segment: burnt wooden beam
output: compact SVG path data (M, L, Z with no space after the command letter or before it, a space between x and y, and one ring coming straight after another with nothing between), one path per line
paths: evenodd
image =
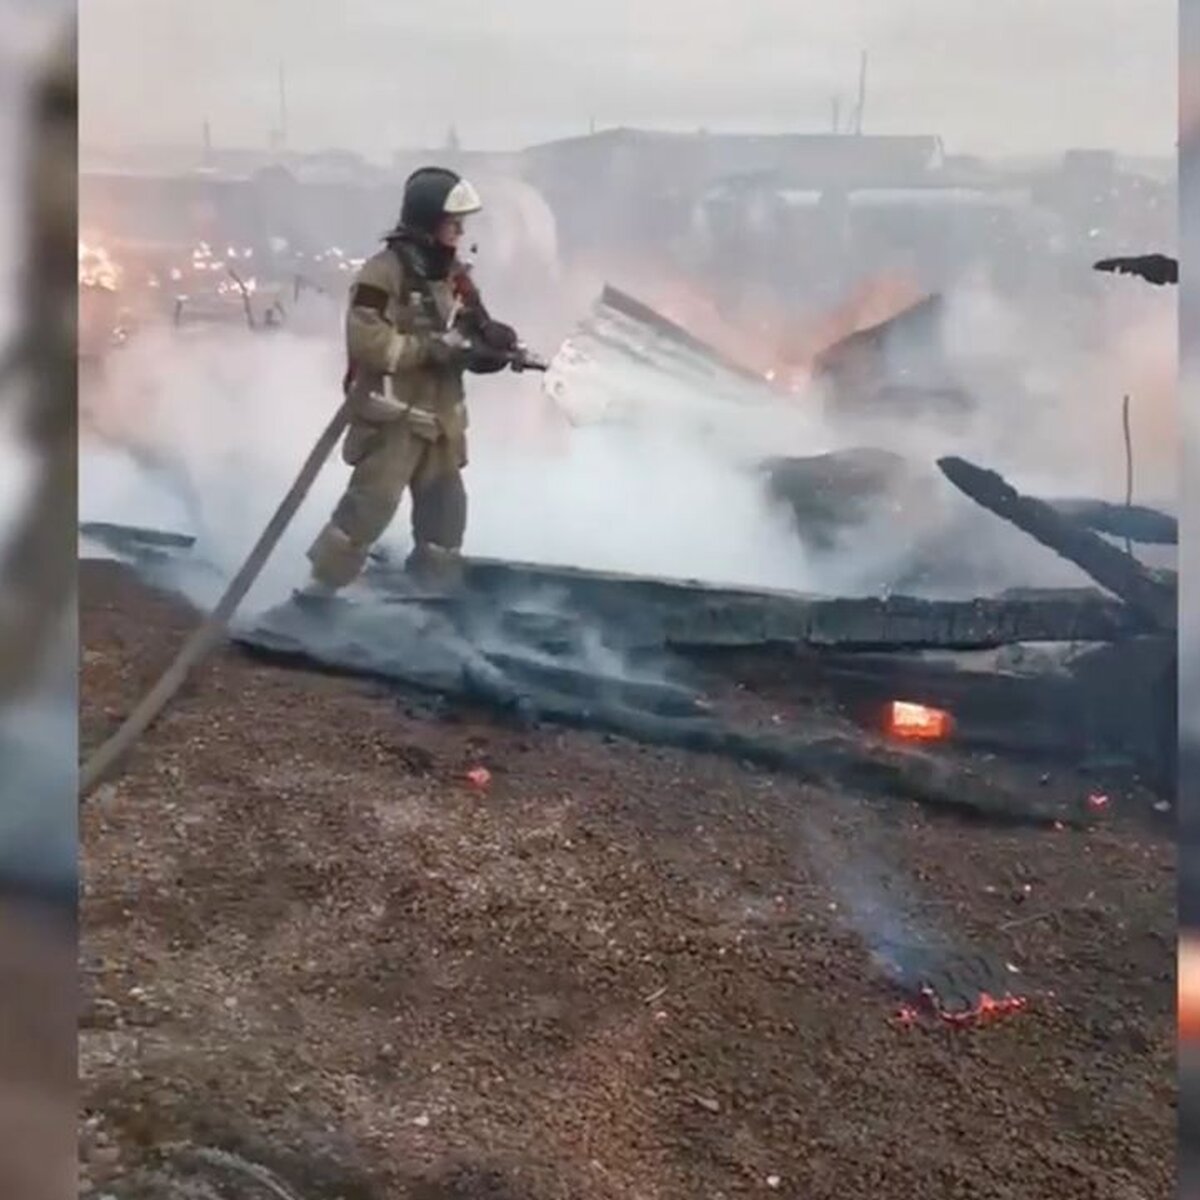
M1061 514L1045 501L1021 494L999 474L952 455L938 459L938 466L950 481L976 503L1008 521L1063 558L1075 564L1102 587L1116 595L1156 629L1168 631L1177 628L1177 589L1126 553L1075 521Z
M851 650L982 649L1020 642L1102 642L1123 640L1145 630L1147 624L1135 611L1093 589L1040 590L963 600L934 600L905 596L842 598L713 586L701 583L473 557L465 562L466 591L461 602L506 620L549 623L556 638L573 627L594 627L627 649L781 646L813 646ZM188 536L88 522L80 531L127 559L155 586L168 586L172 569L213 570L195 555ZM379 605L403 601L421 606L401 565L378 555L368 566L364 580Z
M1145 628L1133 612L1093 590L1026 591L1020 594L962 600L933 600L904 596L841 598L712 586L701 583L473 558L464 564L468 599L492 611L520 610L530 597L542 596L555 612L609 631L614 641L630 649L663 646L679 649L710 647L803 646L893 650L921 648L980 649L1020 642L1121 640ZM381 597L404 595L407 580L400 568L374 564L364 576Z
M1126 505L1091 499L1059 499L1047 501L1058 513L1075 521L1096 532L1129 540L1144 545L1178 545L1179 533L1177 518L1154 508L1138 505Z
M1114 257L1101 260L1093 264L1093 269L1100 272L1134 275L1156 286L1177 285L1179 278L1179 264L1177 258L1160 253L1152 253L1138 256Z
M611 676L591 676L582 664L569 660L550 670L523 658L519 646L501 657L481 650L450 621L399 618L386 604L372 610L337 600L312 613L289 606L266 615L260 624L234 631L234 640L248 651L277 662L372 678L451 700L484 705L503 717L532 727L543 723L605 733L649 745L667 746L727 758L839 790L848 789L887 800L906 799L937 808L1002 823L1078 823L1082 814L1052 797L1028 789L1016 790L957 760L858 733L768 730L731 724L715 709L685 704L687 689L665 682L635 685Z

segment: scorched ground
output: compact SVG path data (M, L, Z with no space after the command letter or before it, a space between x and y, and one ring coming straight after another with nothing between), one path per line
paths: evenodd
M735 764L578 733L503 728L480 713L440 710L371 685L264 665L229 649L203 668L117 779L84 806L82 1089L85 1190L119 1196L279 1196L244 1170L201 1170L186 1148L217 1147L268 1169L300 1198L451 1200L687 1200L739 1196L1158 1200L1174 1193L1173 848L1118 812L1102 831L1003 830L809 788ZM920 923L1009 963L1029 1007L978 1029L895 1019L903 1003L866 948L858 891L880 862ZM110 563L82 567L83 739L91 747L110 731L175 652L193 617Z

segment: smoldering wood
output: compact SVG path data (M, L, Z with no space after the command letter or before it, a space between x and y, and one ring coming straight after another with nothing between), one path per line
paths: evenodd
M935 477L898 453L865 445L811 456L767 458L760 465L770 498L791 508L799 534L816 546L831 544L839 531L853 527L898 499L919 503L926 498L932 504L931 483ZM1178 519L1151 506L1118 504L1090 497L1045 500L1056 512L1094 531L1145 545L1178 545Z
M499 619L547 623L555 636L562 636L563 620L596 627L623 649L780 646L812 646L860 650L932 648L983 649L1018 642L1104 642L1132 636L1145 628L1145 622L1124 605L1090 589L1037 590L970 600L930 600L904 596L848 598L817 597L782 591L759 591L476 557L465 562L466 599L497 614ZM186 561L192 545L186 536L87 522L80 532L138 565L162 568ZM414 600L402 565L377 556L364 573L364 581L380 601Z
M924 481L902 455L872 447L857 447L811 456L770 458L760 465L769 499L790 509L797 534L814 549L832 549L841 533L862 523L883 506L899 501L902 496L917 496Z
M285 605L252 627L238 630L234 639L249 652L270 659L373 678L453 700L483 705L528 727L544 723L606 733L645 744L664 745L722 757L790 775L817 785L848 789L889 800L902 799L1002 823L1079 823L1082 814L1047 796L1018 790L932 754L895 746L859 734L828 732L805 737L792 732L735 727L695 705L695 716L643 708L648 692L578 694L563 690L569 675L525 677L512 669L513 647L500 656L461 636L451 623L435 619L406 621L379 605L371 615L347 601L332 601L313 613Z
M955 745L986 753L1017 755L1054 772L1065 762L1137 778L1163 796L1173 795L1177 755L1175 666L1171 638L1150 634L1120 642L1082 646L1014 647L995 652L931 655L901 652L872 653L800 650L785 657L766 651L705 651L692 654L697 664L738 681L748 678L798 702L816 701L833 705L862 725L870 725L892 700L899 698L953 713Z
M956 777L960 769L932 757L845 734L801 742L780 733L731 728L714 717L705 697L713 655L759 650L803 692L814 679L811 663L822 663L821 684L831 684L840 708L866 696L878 710L896 696L946 706L964 719L965 743L994 750L1085 755L1099 749L1145 758L1143 722L1127 722L1134 744L1091 738L1093 699L1106 686L1112 695L1134 696L1129 683L1100 671L1084 687L1089 706L1074 724L1048 739L1035 717L1051 723L1070 710L1071 689L1048 678L1020 681L919 668L920 660L882 639L878 602L811 599L782 593L740 593L669 581L634 578L476 559L468 564L465 593L430 605L401 589L402 572L386 562L373 563L365 599L333 601L311 622L289 605L263 619L247 618L233 638L250 651L303 665L372 677L437 696L483 703L515 720L575 725L641 741L683 746L817 779L837 778L841 786L908 795L926 802L991 814L1045 817L1043 798L1001 795L993 782ZM992 642L1000 620L1010 633L1050 632L1055 642L1075 641L1088 624L1079 617L1092 606L1090 630L1130 638L1138 627L1126 606L1098 594L1032 592L970 605L914 601L908 617L928 640L933 613L957 628L953 642ZM147 579L163 581L189 565L187 535L92 527L83 532L115 539ZM1145 663L1144 640L1128 642L1134 660ZM597 643L611 650L618 666L593 653ZM992 625L982 631L962 633L964 620ZM1011 722L1012 711L1026 712L1031 720ZM1122 719L1111 704L1108 729Z
M938 459L938 465L949 480L975 502L1009 522L1076 566L1124 602L1154 628L1169 632L1177 628L1177 587L1076 521L1063 515L1044 500L1022 495L997 472L987 470L954 455Z

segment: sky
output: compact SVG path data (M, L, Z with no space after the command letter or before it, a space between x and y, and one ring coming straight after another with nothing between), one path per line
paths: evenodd
M81 5L81 138L88 148L200 143L206 117L217 145L264 146L277 119L279 62L286 62L289 145L299 150L342 147L385 160L395 148L439 146L452 123L466 148L506 149L619 124L678 129L828 131L835 94L846 113L854 103L861 50L869 54L864 132L941 134L949 152L1000 155L1055 152L1069 146L1106 146L1128 154L1172 154L1177 126L1177 5L1169 0L709 0L428 0L88 0Z

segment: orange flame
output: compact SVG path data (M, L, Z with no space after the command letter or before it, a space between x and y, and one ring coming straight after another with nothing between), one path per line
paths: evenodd
M807 390L818 355L846 337L903 312L925 296L914 280L901 273L882 272L863 280L837 304L801 315L785 311L774 297L767 295L737 303L735 311L727 311L701 283L681 278L667 263L628 262L610 258L580 266L580 277L598 281L612 281L743 368L755 372L780 393L796 395Z
M887 732L893 736L907 740L931 741L942 740L949 736L953 728L952 715L943 710L908 701L896 700L891 702L887 714L886 724Z
M1022 1011L1028 1007L1028 1000L1024 997L1009 994L999 998L995 998L985 992L981 994L973 1008L961 1011L950 1011L943 1008L934 992L927 990L925 994L932 1008L941 1019L949 1024L962 1027L970 1025L983 1024L1007 1015Z

